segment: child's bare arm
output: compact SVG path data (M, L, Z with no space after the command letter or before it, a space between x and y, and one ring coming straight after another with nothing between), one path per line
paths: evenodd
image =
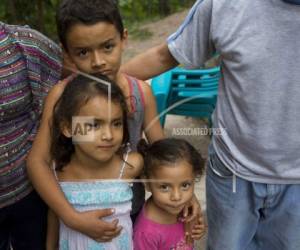
M151 143L164 138L164 135L162 127L160 123L159 117L157 111L157 106L155 98L152 92L151 86L145 82L141 82L143 94L145 98L145 111L143 125L144 132L148 141Z
M190 202L184 207L183 212L183 220L187 222L189 222L196 219L198 215L199 216L203 216L202 213L200 204L195 194L193 194L193 196Z
M74 215L75 211L65 198L60 188L51 168L50 164L50 143L51 139L50 130L50 124L52 117L53 109L55 104L59 98L63 91L66 84L67 83L55 85L51 90L48 95L45 102L42 118L40 126L29 155L27 159L27 168L29 176L34 186L40 195L59 217L72 220L72 215Z
M201 210L201 207L195 195L191 201L191 203L186 206L183 211L184 220L186 237L186 242L189 244L193 243L194 240L199 240L205 234L206 230L206 226L204 220L203 214Z
M46 202L60 217L65 218L68 216L72 217L72 212L75 212L71 205L67 201L64 196L61 190L50 166L50 143L51 139L50 130L50 124L52 117L53 109L55 104L61 95L67 83L59 83L52 88L47 97L45 103L41 123L38 132L36 136L31 150L27 159L27 170L30 178L34 186L38 192L41 196Z
M52 210L49 209L48 211L47 228L47 233L46 246L46 250L56 250L58 249L59 233L59 221L57 217Z

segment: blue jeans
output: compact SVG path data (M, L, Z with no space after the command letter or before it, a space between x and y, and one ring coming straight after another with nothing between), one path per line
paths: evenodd
M208 229L207 250L300 250L300 185L265 184L252 182L242 179L233 175L231 171L223 165L212 149L207 167L206 186Z

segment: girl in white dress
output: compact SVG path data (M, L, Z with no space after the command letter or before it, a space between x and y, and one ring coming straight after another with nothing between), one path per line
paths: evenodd
M109 221L114 221L122 228L119 235L110 242L97 242L79 232L73 230L57 219L53 213L49 210L48 223L47 250L59 249L64 250L118 250L122 249L127 250L133 249L132 240L132 225L130 216L132 193L128 180L133 179L140 174L143 164L142 158L139 154L129 152L127 145L129 139L127 125L127 107L123 94L119 87L108 79L101 77L98 81L79 76L68 85L55 107L53 118L51 150L51 155L55 165L56 176L67 199L78 211L83 211L107 208L112 208L116 211L113 216L103 218ZM107 84L110 84L111 96L109 99L109 88Z

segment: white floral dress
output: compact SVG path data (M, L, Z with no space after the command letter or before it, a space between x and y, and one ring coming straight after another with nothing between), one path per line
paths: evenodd
M108 217L104 217L104 220L111 221L117 218L122 228L121 234L110 242L101 243L97 242L85 235L68 227L60 220L59 247L60 250L133 250L132 235L132 224L130 216L132 195L133 196L131 187L129 183L121 180L125 164L123 162L120 172L119 178L115 180L101 180L89 181L67 182L60 182L60 185L67 199L77 211L87 211L97 209L112 208L116 209L114 215Z

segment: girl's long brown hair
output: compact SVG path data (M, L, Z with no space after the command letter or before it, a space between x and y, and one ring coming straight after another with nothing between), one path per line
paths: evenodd
M107 99L108 93L108 86L80 75L67 85L62 95L54 107L53 117L51 127L51 144L50 149L51 159L55 162L56 170L61 170L64 166L70 162L71 157L75 150L71 138L66 137L62 132L62 127L64 126L71 127L72 121L72 117L77 115L81 107L94 97L99 96ZM111 101L120 105L123 115L123 146L127 145L129 140L129 136L127 120L127 107L124 95L118 85L102 75L92 75L111 84Z

